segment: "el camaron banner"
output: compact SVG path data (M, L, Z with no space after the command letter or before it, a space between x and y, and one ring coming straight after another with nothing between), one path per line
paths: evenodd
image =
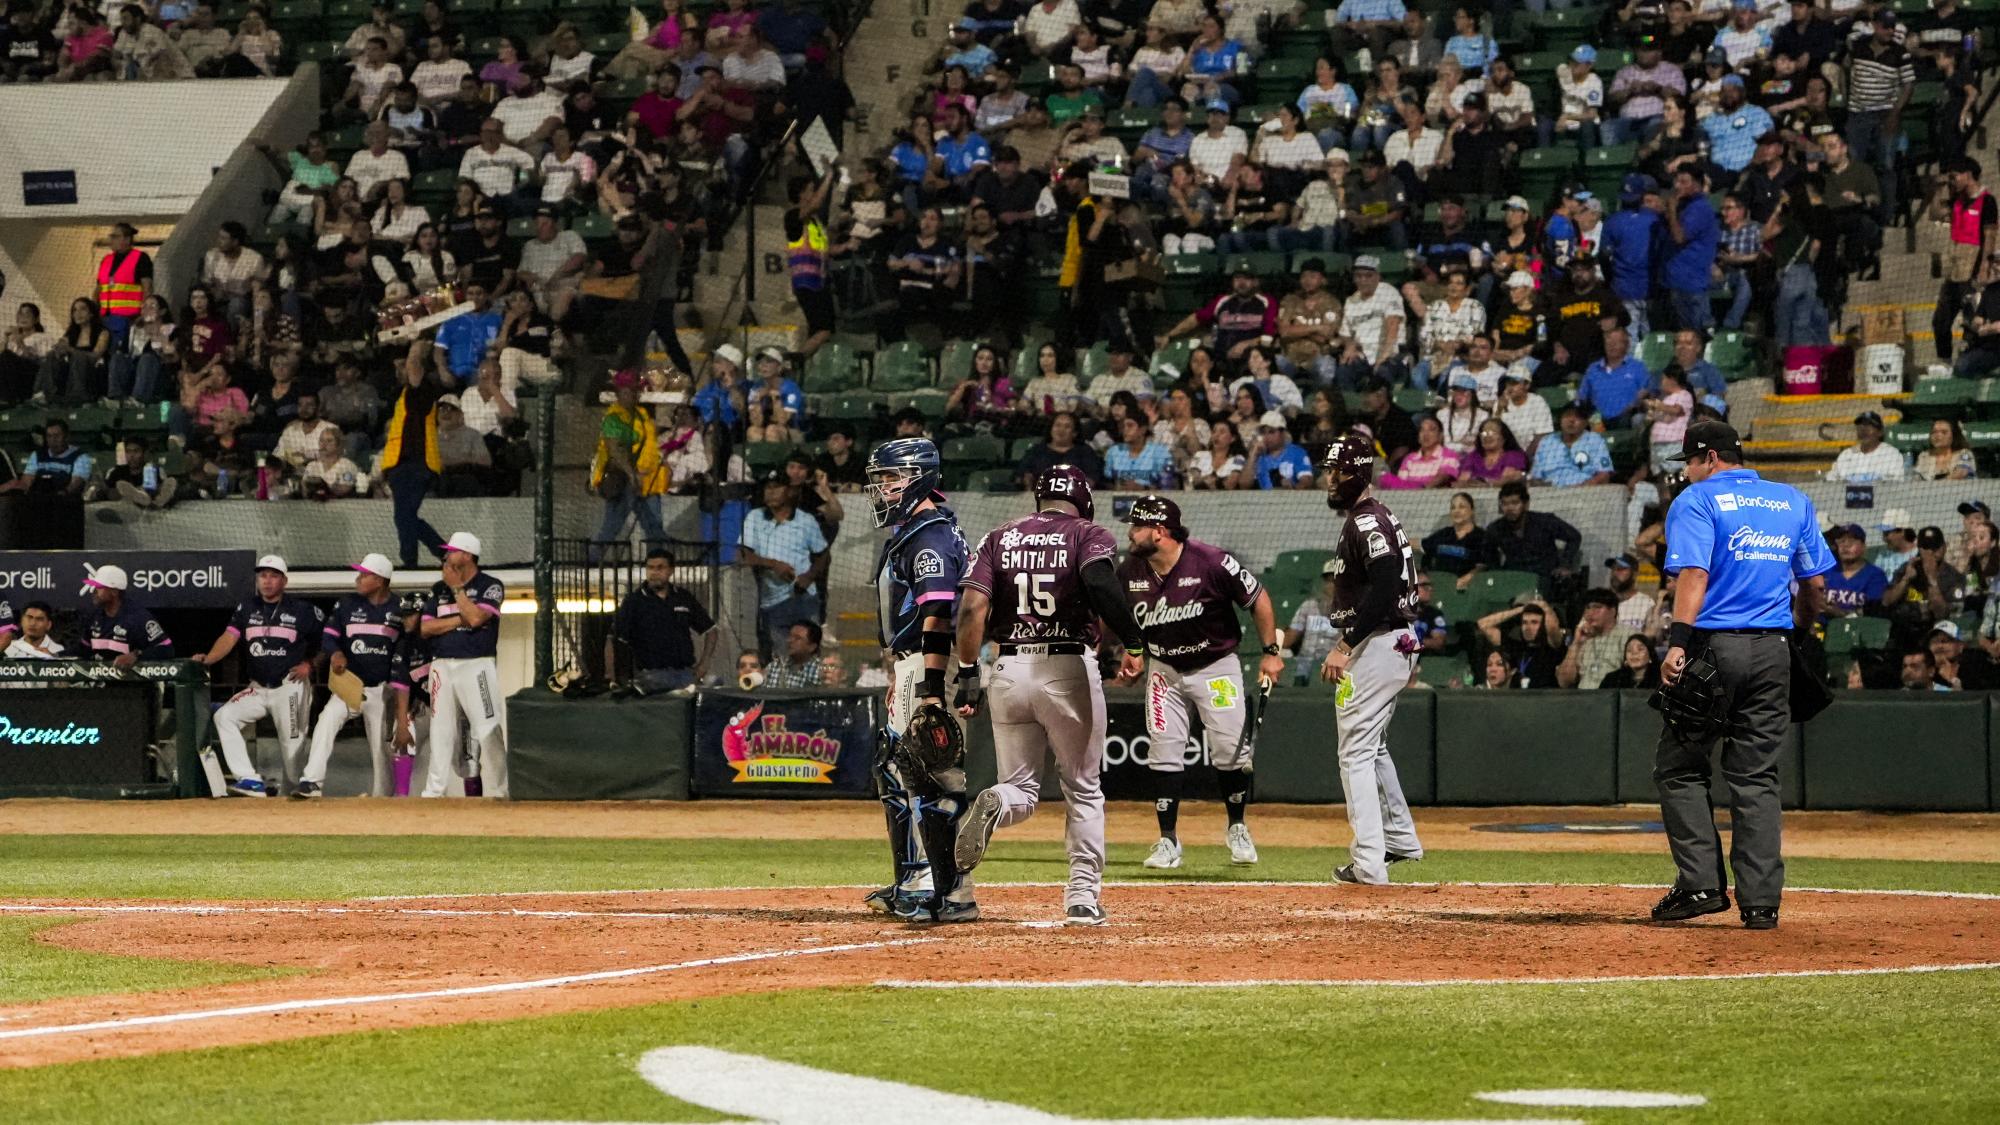
M808 797L873 795L871 768L882 720L882 701L878 692L831 693L706 691L698 695L695 712L692 788L700 796Z

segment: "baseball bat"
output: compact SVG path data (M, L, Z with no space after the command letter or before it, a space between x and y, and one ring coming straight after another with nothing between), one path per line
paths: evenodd
M1241 761L1246 750L1252 749L1266 712L1268 700L1275 685L1273 680L1259 676L1259 691L1251 699L1250 711L1239 737L1236 749L1237 760Z

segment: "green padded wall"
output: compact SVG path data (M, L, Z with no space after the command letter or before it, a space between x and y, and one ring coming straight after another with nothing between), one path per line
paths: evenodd
M1889 691L1840 692L1831 706L1804 729L1805 794L1809 807L1821 809L1922 809L1938 811L1984 810L1992 807L1988 721L1993 703L1981 694L1957 696Z
M1615 692L1493 691L1437 691L1436 697L1436 801L1445 804L1484 805L1513 804L1608 804L1618 801L1616 735L1618 700Z
M567 700L535 687L508 698L509 773L512 798L525 800L688 799L692 735L693 698L684 694L614 700L606 696L585 700Z

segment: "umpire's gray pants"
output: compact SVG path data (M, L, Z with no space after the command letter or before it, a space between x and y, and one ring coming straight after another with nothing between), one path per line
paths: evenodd
M1719 633L1707 637L1708 650L1729 701L1727 733L1720 738L1684 747L1669 730L1663 730L1658 744L1654 777L1660 793L1663 820L1677 869L1677 885L1690 890L1720 889L1725 885L1720 840L1710 799L1711 757L1720 741L1722 774L1728 785L1732 824L1730 866L1735 875L1739 907L1779 907L1783 886L1779 752L1790 721L1790 652L1786 635Z

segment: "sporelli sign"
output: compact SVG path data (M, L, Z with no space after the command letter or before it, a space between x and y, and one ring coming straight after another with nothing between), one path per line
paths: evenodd
M244 551L10 551L0 563L0 596L10 600L17 612L24 601L43 600L59 606L81 600L87 564L91 569L115 564L127 573L133 598L148 608L227 608L247 594L254 580L254 552Z

